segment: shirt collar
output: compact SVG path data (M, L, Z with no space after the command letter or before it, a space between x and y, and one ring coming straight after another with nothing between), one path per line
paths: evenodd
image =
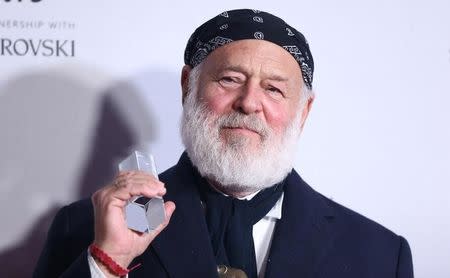
M269 212L267 213L265 217L279 219L281 219L282 213L282 207L284 196L284 192L283 192L278 200ZM238 197L238 199L243 200L250 200L262 190L258 190L258 191L244 197ZM221 192L222 195L229 196L225 194Z
M272 218L281 219L282 213L282 207L284 196L284 192L283 192L278 200L272 208L267 214L266 217Z

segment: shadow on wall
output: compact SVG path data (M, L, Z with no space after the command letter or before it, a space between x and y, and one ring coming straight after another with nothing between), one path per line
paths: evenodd
M34 268L44 243L48 229L54 216L61 205L86 197L107 183L115 175L118 161L126 156L130 150L141 145L143 141L151 141L157 138L155 122L148 105L140 98L140 94L130 81L116 83L105 90L105 85L110 83L110 79L97 72L88 71L84 68L76 67L69 70L59 68L44 72L34 72L9 81L0 91L0 212L2 223L0 250L0 267L3 277L31 277Z
M144 142L149 143L157 139L158 133L154 117L149 108L141 98L135 87L131 83L125 82L120 82L109 88L104 95L101 104L99 119L96 128L93 133L95 136L89 151L89 156L87 160L78 184L77 199L86 198L103 186L108 184L117 173L117 166L120 161L127 156L136 148L141 149L145 148Z

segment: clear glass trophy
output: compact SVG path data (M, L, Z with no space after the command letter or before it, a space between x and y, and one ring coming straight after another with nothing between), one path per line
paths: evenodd
M165 219L164 200L159 197L149 198L142 196L137 196L129 200L125 208L125 215L128 228L143 233L148 233L163 223ZM158 179L155 163L154 162L153 155L138 151L134 151L131 155L121 162L118 167L120 171L132 171L137 170L146 172L153 175Z

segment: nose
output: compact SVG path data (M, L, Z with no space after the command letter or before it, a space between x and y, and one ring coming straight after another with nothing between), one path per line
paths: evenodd
M259 84L253 84L249 82L244 86L241 89L237 98L233 104L233 109L242 113L247 114L257 113L262 111L262 96L261 94L262 90Z

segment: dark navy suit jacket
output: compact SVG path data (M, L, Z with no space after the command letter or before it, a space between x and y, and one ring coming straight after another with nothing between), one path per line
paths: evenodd
M336 203L316 192L302 180L296 172L292 171L287 177L282 210L282 218L277 222L267 260L266 278L285 278L290 277L313 278L335 278L339 277L352 278L408 278L413 277L412 259L410 249L406 240L374 222ZM175 201L177 208L168 226L152 243L149 248L134 262L141 262L142 266L132 271L128 277L157 278L188 278L217 277L216 265L202 208L193 173L193 165L184 153L177 165L167 170L159 176L167 188L166 200ZM34 273L34 277L91 277L87 259L87 247L93 240L93 208L90 200L82 200L61 209L56 216L48 234L48 238Z

